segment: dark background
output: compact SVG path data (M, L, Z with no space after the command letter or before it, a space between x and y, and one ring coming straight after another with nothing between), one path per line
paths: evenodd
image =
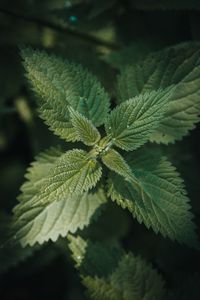
M28 165L39 151L62 142L53 135L37 116L35 100L28 88L21 63L19 47L23 45L30 45L36 48L44 48L50 52L54 52L74 61L80 62L94 72L113 96L113 104L115 100L113 91L116 75L121 64L136 61L141 53L145 54L163 47L184 41L200 39L200 1L185 0L181 1L175 0L162 1L128 0L67 1L59 0L26 0L4 1L0 0L0 7L0 223L11 215L11 211L17 202L16 198L19 193L19 189L24 180L24 174ZM175 299L198 299L200 280L199 260L200 253L156 235L132 219L128 213L110 203L97 222L85 230L84 234L98 240L106 240L113 236L120 239L125 249L141 255L160 271L166 281L167 288L179 290ZM70 254L64 240L54 244L49 243L31 253L24 255L22 250L12 251L5 253L0 248L0 296L1 300L50 299L64 299L75 300L84 299L84 289L81 285L79 277L70 258ZM199 157L200 149L200 126L198 125L184 140L164 149L184 178L187 190L191 200L196 224L200 226L200 186L199 182L200 174L200 161ZM123 57L117 55L107 56L111 52L116 51L128 46L127 55ZM112 214L112 224L109 218ZM3 224L0 230L4 230Z

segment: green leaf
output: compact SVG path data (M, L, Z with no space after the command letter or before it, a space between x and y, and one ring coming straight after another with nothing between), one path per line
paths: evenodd
M164 285L161 276L148 264L141 258L130 253L126 254L119 245L110 243L111 242L105 243L86 241L79 237L69 236L70 242L69 246L73 254L73 258L76 262L76 266L79 270L83 284L87 287L90 298L96 300L103 300L101 299L110 300L142 300L140 299L149 300L162 300L165 292L163 287Z
M72 150L68 151L60 157L54 169L51 170L51 174L45 179L44 185L41 191L41 197L39 197L40 201L45 201L49 202L62 199L66 194L79 194L87 191L94 187L98 181L101 177L102 173L102 169L99 163L95 159L90 157L90 156L86 151L77 149Z
M131 168L134 175L137 181L128 182L124 180L118 175L112 174L109 180L109 189L108 193L114 201L115 201L124 208L127 208L140 223L144 223L148 228L152 228L156 233L160 232L163 236L167 236L173 240L185 243L192 247L199 247L194 225L192 221L193 216L190 210L190 204L185 192L183 182L176 170L165 157L161 157L155 153L149 151L145 151L138 153L138 151L133 155L126 158L127 162Z
M93 277L89 276L83 277L83 284L88 288L88 293L92 299L97 300L139 300L162 300L165 294L164 285L163 281L160 275L153 269L151 265L147 264L143 259L130 253L123 256L114 272L107 278Z
M106 151L104 155L102 155L102 162L111 170L122 176L126 179L128 180L133 178L133 174L130 168L124 159L118 152L113 149L108 149L110 150Z
M35 160L28 169L26 174L25 177L27 181L22 185L20 190L22 192L18 198L19 201L24 201L24 202L28 201L37 194L40 189L42 188L47 176L49 175L51 169L55 166L58 159L63 153L62 149L59 147L51 147L51 148L45 151L40 153L39 155L35 157Z
M73 149L61 155L51 169L48 175L42 179L41 187L38 193L33 197L31 202L33 207L37 207L38 205L45 204L60 200L71 195L78 195L89 190L94 187L100 178L102 174L102 169L99 163L93 158L91 158L89 154L83 150Z
M12 231L16 234L14 234L15 241L20 242L23 247L27 245L33 246L37 242L41 244L49 240L56 241L59 236L65 237L69 232L73 233L80 229L82 229L90 223L92 217L99 207L107 201L102 190L99 190L95 193L84 193L80 195L67 195L61 200L46 204L40 204L36 207L32 207L32 200L31 198L25 206L23 202L16 206L14 210L14 218Z
M69 242L69 247L72 253L72 256L76 264L76 267L80 272L82 276L107 276L113 272L117 266L120 259L124 253L123 251L116 242L110 241L102 243L98 242L93 243L89 240L88 242L79 236L75 237L71 235L68 235Z
M14 209L14 217L12 227L12 235L17 242L20 241L22 246L33 245L37 242L41 244L50 239L55 242L59 236L65 237L69 231L73 233L78 229L82 229L90 223L92 217L97 210L106 200L103 190L99 189L95 192L79 194L62 193L62 198L60 194L56 195L54 201L46 201L46 203L38 200L45 183L47 178L55 168L59 159L60 151L56 149L51 149L51 150L41 154L37 157L37 161L33 163L26 176L28 180L22 187L22 193L20 196L20 202ZM37 199L37 206L35 200L35 199ZM59 197L60 201L57 201Z
M100 139L100 135L98 131L94 126L91 121L73 109L74 108L69 107L70 117L71 122L80 141L89 146L96 144Z
M40 115L55 134L68 141L75 141L78 139L75 131L69 119L68 105L69 105L89 119L95 126L99 126L103 124L107 115L109 108L109 98L103 87L101 85L97 78L81 66L70 62L54 55L49 55L43 51L35 51L30 48L26 48L21 51L26 71L26 75L30 82L33 90L39 100L39 109Z
M143 93L160 88L165 88L173 84L176 85L169 100L169 104L159 127L155 132L151 134L150 140L166 144L179 140L188 133L188 131L194 128L196 123L199 121L200 103L200 43L184 43L179 45L167 48L161 51L150 54L143 60L136 64L125 68L118 79L118 94L120 102Z
M163 299L164 293L165 293L164 288L164 283L162 278L158 272L152 268L151 264L149 264L140 257L138 256L134 256L130 253L123 257L123 258L120 262L118 268L112 276L112 280L116 287L120 282L124 286L128 285L127 287L127 291L124 291L124 299L143 299L147 300L156 299ZM134 281L134 284L131 282ZM127 271L128 268L128 273Z
M97 300L103 300L101 299L108 300L122 300L126 299L127 300L126 298L123 298L122 292L118 286L117 290L113 284L112 284L111 280L103 278L87 276L85 277L84 277L82 281L85 286L87 289L87 293L90 298L88 299Z
M144 94L138 96L126 101L120 105L115 108L111 113L105 125L106 131L109 136L111 136L113 144L127 151L134 150L138 148L146 142L147 142L150 136L155 130L158 126L163 117L163 115L166 110L166 104L171 94L171 89L167 89L163 90L159 89L160 90L148 92Z

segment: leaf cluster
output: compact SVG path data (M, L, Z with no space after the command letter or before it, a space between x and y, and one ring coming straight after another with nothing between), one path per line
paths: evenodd
M163 283L159 275L139 257L128 254L117 248L108 249L101 245L90 245L79 237L75 238L70 235L87 226L98 216L102 208L110 199L122 208L128 210L133 217L155 232L192 247L198 248L199 244L196 233L188 197L184 187L184 183L176 169L160 152L148 146L152 142L166 144L182 139L195 125L199 120L200 103L199 99L200 65L198 43L185 43L148 54L145 59L121 69L116 86L117 106L111 109L111 98L95 75L79 64L73 63L63 58L30 48L22 48L21 53L27 78L38 103L38 111L40 116L53 132L66 142L79 142L80 147L68 150L60 147L53 147L39 154L29 168L26 175L26 182L22 185L18 203L14 210L9 239L24 246L32 246L37 243L42 244L50 240L56 242L59 237L70 236L72 252L83 281L92 299L146 299L163 299Z

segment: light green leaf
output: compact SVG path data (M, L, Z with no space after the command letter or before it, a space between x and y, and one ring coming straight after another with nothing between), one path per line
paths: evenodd
M102 155L102 162L111 170L122 176L126 179L128 180L133 178L133 174L130 168L124 159L118 152L113 149L108 149L110 150L106 151L104 155Z
M114 272L107 278L93 277L89 276L83 277L83 284L88 288L88 293L92 299L97 300L139 300L162 300L165 294L164 285L163 281L160 275L153 269L151 265L147 264L144 260L137 256L133 256L130 252L129 254L123 256Z
M55 198L51 203L47 202L37 201L37 206L34 199L38 199L40 194L46 181L46 179L55 167L59 158L58 154L59 150L55 149L51 149L51 150L41 154L37 157L37 161L33 163L26 177L28 180L22 187L22 193L20 196L20 202L14 209L14 217L12 227L12 235L17 242L20 241L22 246L33 245L37 242L41 244L50 239L55 242L59 236L65 237L69 231L73 233L78 229L82 229L90 223L92 217L97 210L106 200L103 190L99 189L95 192L79 194L75 194L63 193L63 197L59 197L59 194Z
M94 126L91 121L73 109L74 108L69 107L70 117L71 122L78 138L81 141L85 144L89 146L96 144L100 139L100 135L98 131Z
M190 42L167 48L164 50L150 54L145 59L134 65L125 68L118 79L118 96L120 102L141 94L142 93L160 88L165 88L173 84L176 85L169 100L169 104L161 123L157 130L151 134L150 140L166 144L179 140L188 133L188 131L194 128L196 123L199 121L200 109L200 44Z
M86 250L88 245L88 241L85 240L79 236L75 237L75 236L68 234L68 240L70 241L69 246L70 251L71 249L72 255L73 260L74 258L75 263L75 267L78 269L80 268L83 263L84 257L86 253Z
M46 198L49 201L54 201L56 196L57 200L64 198L63 197L66 193L71 194L78 194L88 190L94 187L100 178L102 174L102 169L99 163L95 159L90 157L90 156L86 151L77 149L72 150L68 151L60 157L55 167L52 171L48 178L45 180L44 187L41 192L42 194L42 199Z
M36 207L32 207L32 199L29 200L24 207L24 203L22 201L14 210L14 219L12 231L15 233L14 237L17 242L19 241L23 247L27 245L33 246L37 242L41 244L49 240L56 241L59 236L65 237L69 232L73 233L80 229L82 229L90 223L93 215L102 204L106 202L105 195L101 189L94 193L85 193L78 195L67 195L59 201L55 201L51 203L44 204L40 204Z
M20 201L24 201L24 202L28 201L37 194L40 189L42 188L47 176L50 174L50 170L55 166L58 159L63 153L62 149L59 147L51 147L51 148L41 153L35 157L35 160L28 169L26 174L25 177L27 181L22 185L20 189L22 193L19 195L18 200Z
M60 156L55 165L51 168L51 172L42 180L42 185L39 193L34 196L31 202L33 207L37 207L38 205L45 204L60 200L71 195L78 195L89 190L94 187L100 178L102 174L102 169L99 163L93 158L91 158L89 154L83 150L74 149L67 152Z
M197 237L195 231L195 227L192 221L193 216L190 210L189 200L184 189L183 182L176 170L167 159L149 151L137 153L138 151L133 155L126 158L127 162L131 168L137 182L127 182L117 175L111 174L109 181L109 194L111 198L124 208L127 208L140 223L144 223L148 228L152 228L156 233L160 232L163 236L167 236L173 240L185 243L192 247L198 247Z
M72 63L53 55L49 55L43 51L35 51L30 48L26 48L21 51L26 71L26 75L30 82L33 90L39 100L39 111L41 116L50 128L56 134L68 141L73 141L77 140L76 133L69 119L68 105L69 105L89 119L94 125L99 126L103 124L107 115L109 108L109 97L95 76L79 65Z
M171 94L171 89L163 89L165 90L158 89L160 90L148 92L144 94L138 96L126 101L120 105L115 108L111 113L105 125L106 130L107 134L111 137L113 144L123 149L128 151L137 149L146 142L147 142L150 136L155 130L159 125L164 113L166 110L166 105Z

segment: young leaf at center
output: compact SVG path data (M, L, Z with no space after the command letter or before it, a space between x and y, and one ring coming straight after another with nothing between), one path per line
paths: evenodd
M96 144L100 139L100 135L98 131L89 119L88 119L78 112L76 111L71 107L67 108L69 109L71 122L79 140L80 140L84 143L89 146Z
M126 179L129 180L133 179L133 174L130 168L124 159L118 152L113 149L109 149L103 156L102 154L102 162L111 170L122 176Z

